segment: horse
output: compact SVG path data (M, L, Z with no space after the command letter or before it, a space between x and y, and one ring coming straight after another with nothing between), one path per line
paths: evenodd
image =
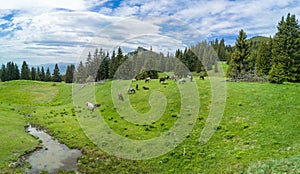
M118 93L119 100L124 101L124 100L123 96L121 92Z
M147 87L143 86L144 91L145 90L149 90L149 87Z
M135 87L137 91L139 87L139 86L137 83Z
M133 82L134 82L138 81L135 79L130 80Z
M135 94L135 89L131 88L128 89L128 94L133 94L131 93Z
M183 84L187 81L184 79L180 79L178 80L179 84Z
M166 76L165 79L168 80L170 79L170 76Z
M91 109L92 113L96 107L97 108L101 106L101 104L94 104L89 102L88 102L87 101L86 106Z
M163 78L160 78L159 83L160 81L160 83L165 81L167 79Z
M198 77L201 79L204 80L204 76L202 75Z
M145 83L148 82L149 84L150 80L150 77L148 77L145 79Z

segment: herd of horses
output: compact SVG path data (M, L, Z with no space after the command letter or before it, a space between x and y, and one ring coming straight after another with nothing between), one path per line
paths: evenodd
M171 80L178 81L180 85L181 84L183 84L187 81L185 79L180 76L175 75L173 76L167 76L159 78L159 83L164 84L169 84L165 81ZM87 108L91 109L92 112L97 108L101 106L101 104L95 104L88 102L86 104ZM138 91L139 89L139 84L137 83L136 82L135 89L131 87L131 88L128 89L128 94L135 94L137 89ZM146 79L141 79L136 77L130 81L135 82L143 80L145 81L145 84L150 82L151 78L150 77L144 78ZM118 95L119 100L124 101L124 98L121 92L119 92ZM187 75L187 77L192 83L193 79L193 76L189 75ZM143 90L148 90L151 88L144 86L143 85ZM202 75L198 77L202 80L204 80L204 75L203 77Z

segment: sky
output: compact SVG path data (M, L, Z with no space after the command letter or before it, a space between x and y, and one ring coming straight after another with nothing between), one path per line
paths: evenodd
M234 45L239 31L243 29L249 38L256 36L274 36L277 30L276 26L282 17L289 13L295 14L298 19L300 15L300 0L294 0L205 0L129 0L123 1L93 0L0 0L0 62L5 64L9 61L21 64L23 60L32 65L63 62L75 63L86 58L88 51L94 52L96 47L110 52L120 46L124 53L132 51L140 45L148 50L151 46L154 52L173 53L177 50L185 48L205 40L225 39L226 44Z

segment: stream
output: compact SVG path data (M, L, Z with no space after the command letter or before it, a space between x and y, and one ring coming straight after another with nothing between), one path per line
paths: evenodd
M53 140L51 136L44 132L45 131L38 130L30 125L26 130L30 134L42 141L43 148L33 152L27 157L28 161L31 165L31 169L26 169L25 173L38 173L42 171L46 171L50 173L58 173L59 170L70 170L77 171L77 167L76 166L78 157L82 156L82 154L80 150L76 149L71 149L66 146L67 145L61 144L56 140Z

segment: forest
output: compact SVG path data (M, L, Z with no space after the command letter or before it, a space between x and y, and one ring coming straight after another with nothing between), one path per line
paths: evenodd
M89 52L85 61L81 61L76 68L73 64L68 66L66 73L62 77L56 64L53 74L51 74L48 67L45 73L44 67L30 68L24 60L20 72L16 63L8 62L6 66L3 63L0 73L1 81L5 81L21 79L28 80L51 81L57 82L64 81L67 83L77 82L82 83L89 81L98 81L115 78L122 79L131 79L136 77L145 78L145 77L158 78L157 72L173 72L178 75L184 76L191 72L195 72L201 75L207 75L206 71L213 70L218 71L217 64L218 61L226 61L229 66L226 76L233 81L268 81L272 83L295 82L300 82L300 34L299 25L295 15L287 14L287 16L282 18L278 24L276 34L272 37L267 37L257 36L247 40L247 33L242 29L239 33L234 46L225 45L225 39L210 41L202 41L183 50L179 49L175 51L175 55L158 53L139 47L133 52L124 55L121 47L114 51L110 54L102 49L95 49L94 53ZM187 69L179 65L183 63Z

